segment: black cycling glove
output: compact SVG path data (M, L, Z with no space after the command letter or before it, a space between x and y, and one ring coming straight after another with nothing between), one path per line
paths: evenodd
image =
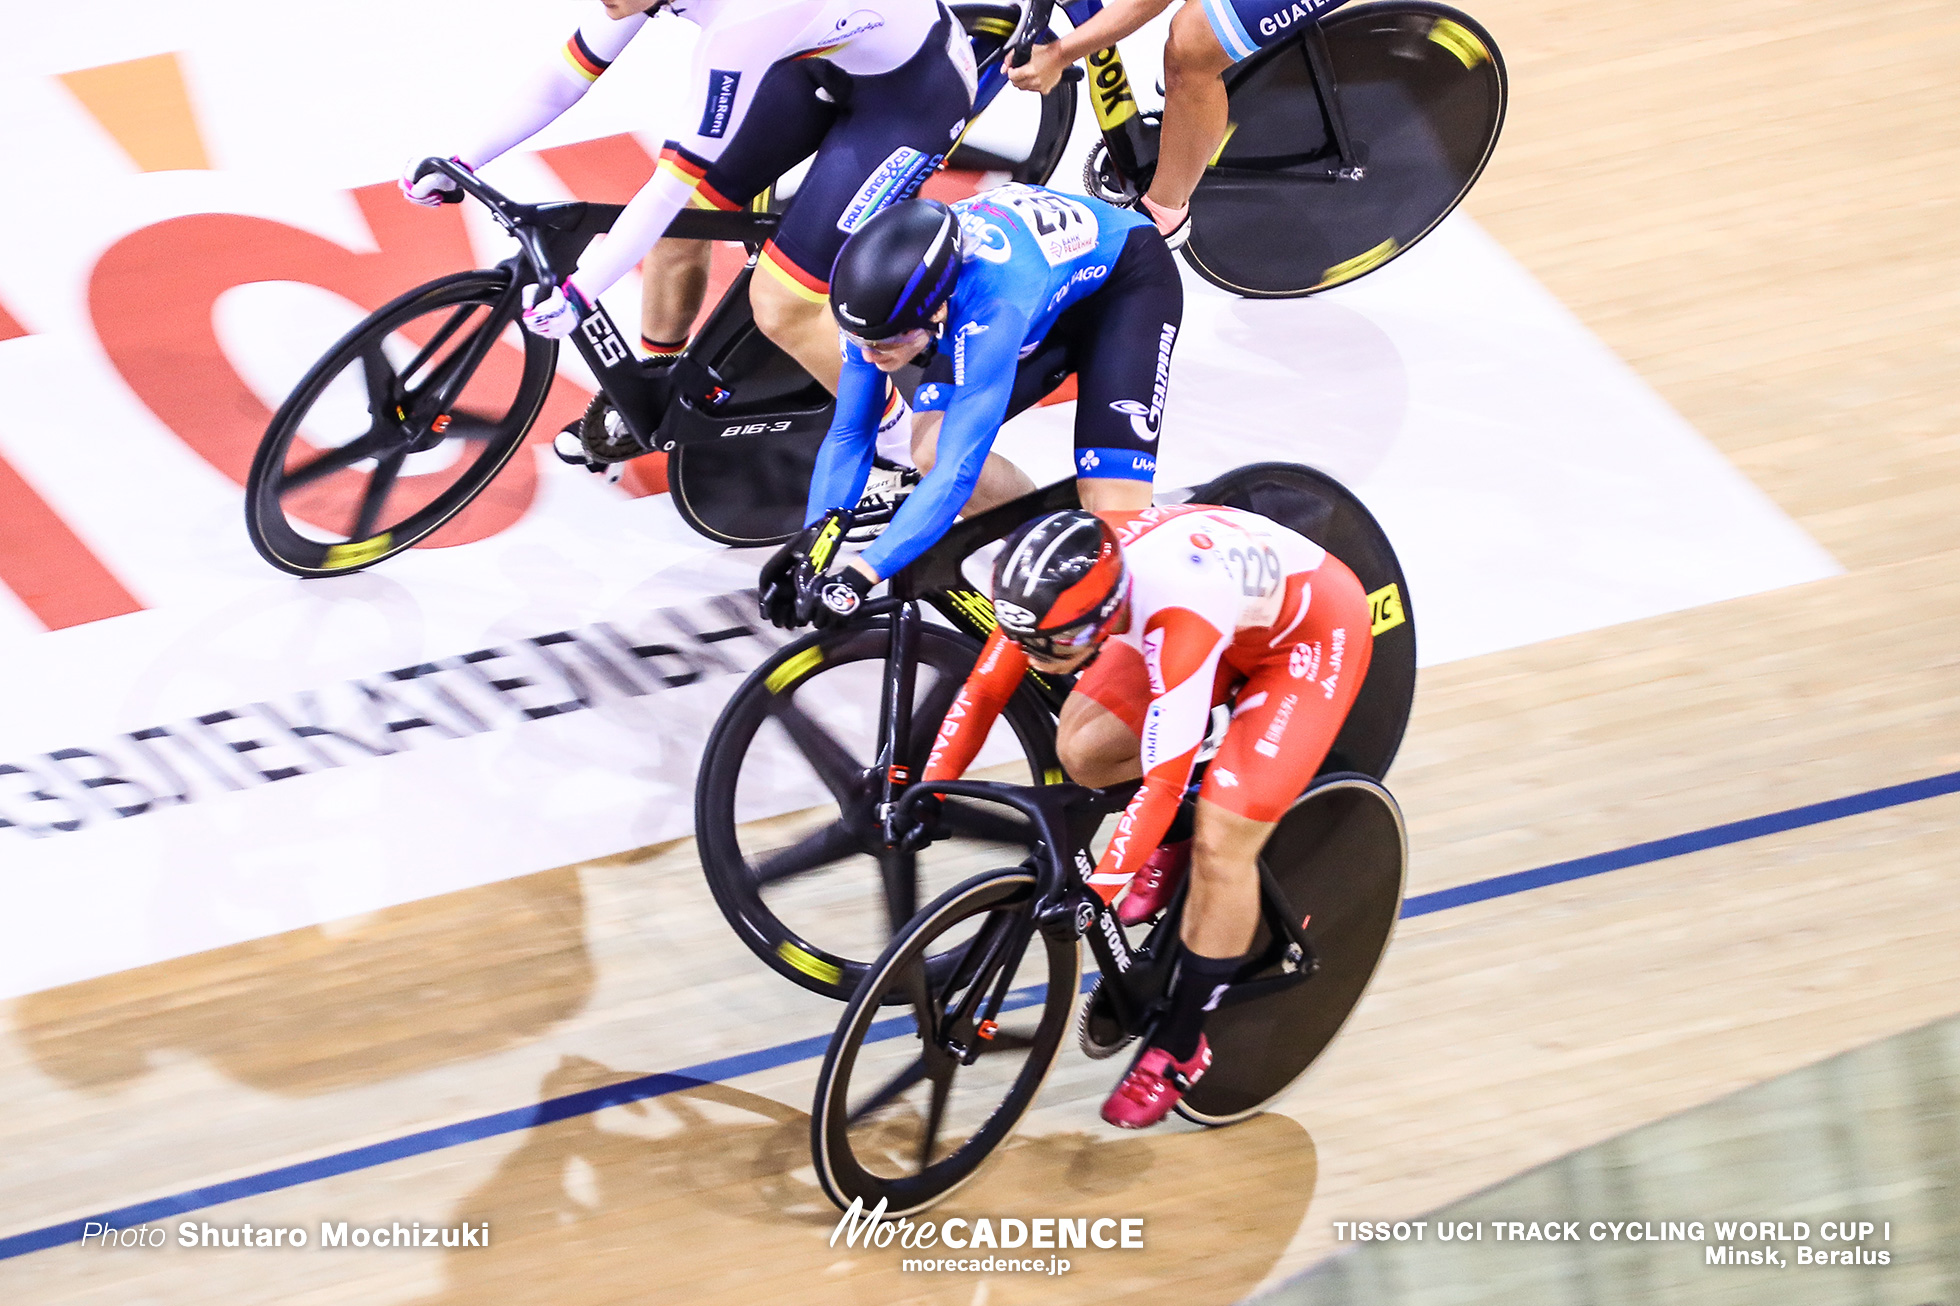
M848 566L834 574L813 577L808 587L799 582L796 609L797 622L812 621L821 628L842 624L855 614L877 582L855 567Z
M807 528L791 539L761 568L758 578L759 607L762 616L779 628L792 629L810 620L808 611L800 612L799 596L813 588L834 557L839 543L852 524L852 514L844 510L833 510L817 523Z

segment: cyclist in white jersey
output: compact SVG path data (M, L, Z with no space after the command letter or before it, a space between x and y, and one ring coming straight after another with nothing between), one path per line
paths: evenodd
M582 23L557 58L512 97L504 113L451 157L477 169L526 139L572 107L662 6L701 27L692 62L686 129L667 141L654 176L630 202L606 239L589 247L563 285L524 314L530 330L557 339L569 334L600 296L649 252L681 208L741 209L786 170L815 152L817 159L758 262L750 297L760 329L834 392L840 367L836 330L827 309L828 275L839 246L864 218L913 193L939 165L970 113L975 76L968 38L937 0L604 0L605 12ZM416 203L438 203L454 184L438 174L402 186Z

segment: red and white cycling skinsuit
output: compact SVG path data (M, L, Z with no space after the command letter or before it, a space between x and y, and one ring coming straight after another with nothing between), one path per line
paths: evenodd
M1367 673L1372 641L1368 599L1353 571L1313 542L1263 517L1234 508L1185 505L1098 514L1118 531L1131 584L1128 626L1110 638L1074 687L1122 720L1139 738L1144 779L1089 881L1106 901L1114 899L1164 837L1186 788L1215 704L1234 700L1232 720L1200 790L1201 798L1254 821L1275 822L1307 786L1326 756ZM964 772L1027 668L1026 654L996 629L942 725L922 779L951 780Z

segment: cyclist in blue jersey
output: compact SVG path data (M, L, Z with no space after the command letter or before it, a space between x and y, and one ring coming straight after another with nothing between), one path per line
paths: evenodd
M1148 217L1091 199L1013 183L947 206L926 199L898 203L866 222L845 244L831 273L830 304L845 337L837 409L813 473L804 531L764 567L760 580L765 615L782 626L849 616L873 586L919 557L963 513L980 512L1035 489L1025 474L990 449L1002 422L1046 396L1072 372L1078 377L1075 452L1080 500L1091 511L1137 510L1150 506L1172 349L1182 320L1182 287L1172 254ZM888 375L929 353L914 400L913 454L925 476L873 545L836 572L830 570L872 466L876 425Z

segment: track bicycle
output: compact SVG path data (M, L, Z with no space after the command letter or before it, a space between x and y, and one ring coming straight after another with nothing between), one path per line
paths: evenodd
M1010 1136L1057 1058L1079 995L1080 942L1086 941L1100 975L1081 1012L1080 1041L1091 1057L1109 1057L1152 1029L1168 1005L1188 878L1143 942L1132 948L1111 907L1085 885L1090 838L1134 790L951 782L912 786L899 801L895 820L906 827L928 795L1004 806L1028 823L1038 840L1022 865L978 874L941 895L899 930L853 994L827 1047L811 1113L812 1153L820 1186L838 1207L886 1205L892 1218L922 1211L966 1183ZM1260 922L1246 960L1205 1024L1213 1065L1174 1109L1187 1120L1217 1127L1249 1117L1289 1089L1335 1037L1361 998L1388 944L1400 908L1408 857L1401 812L1385 788L1368 776L1338 773L1319 776L1280 820L1259 857Z
M889 822L895 804L925 764L933 738L994 624L991 602L969 574L985 575L993 545L1029 518L1079 505L1070 479L962 521L842 627L812 632L783 646L757 667L731 697L708 738L696 784L695 831L701 864L717 905L745 946L779 974L814 992L844 1001L856 991L873 959L923 902L977 870L1024 859L1038 835L1016 812L959 798L947 801L942 817L950 836L921 851L900 847ZM1359 500L1332 478L1299 464L1266 463L1240 468L1190 492L1188 501L1247 508L1314 539L1353 569L1370 595L1375 639L1369 674L1322 769L1384 778L1409 720L1416 668L1414 625L1406 581L1385 533ZM975 767L1037 785L1060 783L1064 777L1055 754L1055 722L1073 681L1031 672L1009 701L978 756ZM953 965L951 956L933 959L935 975Z

